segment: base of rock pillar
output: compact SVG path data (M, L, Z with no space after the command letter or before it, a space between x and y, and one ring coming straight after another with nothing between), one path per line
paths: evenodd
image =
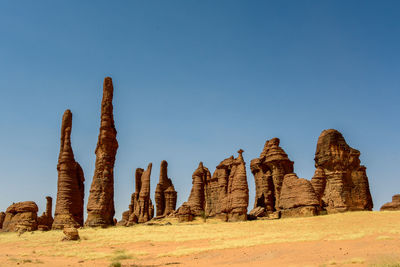
M280 210L281 218L298 217L306 217L317 216L319 213L318 208L314 206L304 206L302 207L292 208L290 209Z

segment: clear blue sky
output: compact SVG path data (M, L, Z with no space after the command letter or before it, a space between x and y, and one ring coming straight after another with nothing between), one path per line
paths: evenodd
M267 138L280 137L281 144L295 164L295 173L310 180L314 171L314 155L318 136L323 129L334 128L343 133L349 145L361 151L361 161L367 168L375 209L391 199L392 194L400 193L399 165L400 161L399 121L400 79L400 1L200 1L177 1L55 1L0 1L0 163L1 169L0 210L4 210L13 202L32 200L38 203L40 212L44 211L46 194L56 198L57 172L61 120L64 110L68 108L73 112L72 144L76 160L82 165L86 180L86 202L94 170L95 150L99 128L103 77L112 76L115 88L114 111L119 144L115 168L115 201L117 218L127 209L134 186L134 170L153 162L151 182L152 199L159 174L160 161L164 159L169 162L169 174L178 192L178 205L187 200L190 192L193 172L201 160L213 172L219 162L242 148L247 165L251 210L254 200L254 179L249 167L251 159L258 157Z

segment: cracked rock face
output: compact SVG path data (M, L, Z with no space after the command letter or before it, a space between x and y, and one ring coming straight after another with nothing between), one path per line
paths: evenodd
M38 208L35 202L31 201L26 201L24 202L15 203L8 207L6 211L2 230L6 232L25 231L32 231L37 230L37 216Z
M238 151L239 156L237 158L231 157L224 160L217 166L212 178L213 183L218 183L217 191L218 195L213 197L211 200L217 202L212 204L213 209L208 210L208 216L214 216L213 212L215 209L215 216L225 221L240 221L247 220L247 209L249 197L245 163L242 155L243 150Z
M250 166L255 180L256 188L256 192L254 208L261 207L265 208L266 214L279 210L279 202L284 176L287 174L293 173L293 162L289 160L288 156L283 149L279 145L280 141L277 137L270 140L267 140L260 157L252 160Z
M174 212L176 208L177 197L177 193L170 178L168 178L167 169L168 171L168 165L167 161L163 160L160 167L160 175L159 182L156 187L155 195L156 209L156 216L166 216Z
M327 210L328 213L363 210L372 210L373 206L372 199L370 192L368 179L365 166L360 165L360 152L347 144L341 133L333 129L329 129L322 132L318 140L315 156L315 166L321 172L316 174L321 180L323 175L326 177L324 186L320 183L315 188L317 195L321 197L321 202L322 208ZM318 183L314 182L314 185Z
M58 175L57 196L54 219L52 225L52 229L62 229L66 226L71 227L79 227L83 226L84 190L84 174L82 169L78 162L75 161L71 143L72 118L72 114L70 110L65 110L62 120L61 133L60 152L57 167Z
M400 210L400 194L397 194L392 197L392 202L385 203L380 209L382 211L391 211Z
M118 147L118 143L116 138L117 132L115 128L113 116L113 107L112 103L113 95L113 86L111 77L106 77L104 81L103 90L103 97L101 107L101 123L97 146L95 152L96 155L95 170L91 186L87 208L88 216L85 225L93 227L100 226L104 227L105 226L113 225L114 223L113 217L115 212L114 207L114 167L115 159Z
M298 178L295 173L285 175L282 186L279 203L279 207L281 211L281 217L292 217L311 216L318 215L319 207L319 202L310 181L302 178Z

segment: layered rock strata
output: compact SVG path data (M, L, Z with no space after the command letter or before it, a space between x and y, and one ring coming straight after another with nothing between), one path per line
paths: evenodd
M382 211L393 211L400 210L400 194L397 194L392 197L392 202L385 203L380 209Z
M293 173L293 162L289 160L288 156L283 149L279 146L280 142L279 138L275 138L267 140L259 158L251 160L250 168L254 176L256 188L256 192L254 208L258 208L259 207L264 208L264 212L259 213L263 216L271 214L275 211L279 210L279 200L283 181L286 174Z
M38 229L43 230L50 230L52 227L53 222L52 211L52 199L50 196L46 196L46 209L44 213L38 219Z
M31 201L27 201L23 202L15 203L8 207L6 211L4 220L2 230L7 232L22 231L32 231L37 230L37 216L38 208L35 202Z
M71 227L79 227L83 226L84 190L84 182L85 180L83 171L79 163L75 161L71 143L72 118L72 114L70 110L66 110L62 118L61 135L60 150L57 167L58 175L57 196L54 219L52 227L54 229L62 229L66 226Z
M360 152L347 144L341 133L333 129L329 129L322 132L318 140L315 156L316 175L321 181L313 181L314 188L320 198L321 207L329 213L362 210L372 210L373 206L372 198L370 192L368 178L366 174L366 167L360 164ZM325 186L323 184L324 176L325 178Z
M95 151L96 157L95 170L91 186L87 208L88 217L84 225L93 227L98 226L108 226L114 224L113 217L115 212L114 207L114 166L116 154L118 147L118 143L116 138L117 132L115 128L113 116L113 107L112 103L113 95L113 86L111 77L106 77L104 81L103 90L103 97L101 107L101 123L97 146Z
M215 216L225 221L238 221L247 220L247 209L249 197L248 192L248 188L245 164L242 154L243 150L238 151L239 156L236 158L231 157L222 161L217 167L213 175L212 180L218 181L218 193L217 200L215 204ZM212 216L214 214L207 214L208 216Z
M205 210L207 209L207 205L208 201L206 200L207 192L207 187L206 183L211 179L211 175L209 170L205 167L204 167L202 162L200 162L197 168L192 175L192 187L190 195L186 204L189 208L190 212L195 216L200 216L205 214ZM184 210L187 212L187 209Z
M156 216L158 217L162 216L166 216L170 214L175 211L176 207L177 197L177 192L176 192L171 179L169 178L167 173L168 169L168 165L167 161L163 160L160 166L160 173L159 182L156 187L155 193L156 211Z
M150 180L152 167L152 163L150 163L145 171L141 168L136 169L135 176L135 192L131 196L131 201L128 211L123 212L121 221L118 222L117 225L125 226L129 226L133 225L137 223L144 223L150 220L154 217L154 207L151 200L150 195Z
M292 217L313 216L318 215L319 209L319 202L310 181L302 178L298 178L296 174L292 173L293 174L286 174L284 178L281 190L279 202L279 208L281 211L281 217Z

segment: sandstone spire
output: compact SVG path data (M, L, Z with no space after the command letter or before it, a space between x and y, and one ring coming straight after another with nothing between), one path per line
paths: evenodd
M70 110L66 110L62 118L61 135L60 150L57 167L58 174L57 195L56 205L54 219L52 226L53 229L62 229L66 226L71 227L78 227L83 226L83 213L84 191L84 175L81 166L75 161L70 139L72 126L72 114Z
M172 181L168 176L167 172L168 170L168 165L167 161L163 160L160 166L160 173L159 182L156 187L155 195L156 209L156 216L166 216L176 210L177 193L174 188Z
M115 158L118 147L118 143L116 139L117 132L115 128L113 116L113 107L112 103L113 95L113 86L111 77L106 77L104 81L103 90L103 97L101 107L101 123L97 146L95 151L96 157L95 170L92 183L87 207L88 217L85 223L86 226L104 226L113 225L113 217L115 212L114 207L114 166Z
M53 222L52 211L52 199L50 196L46 196L46 209L44 213L38 219L38 229L43 230L50 230L52 227Z

